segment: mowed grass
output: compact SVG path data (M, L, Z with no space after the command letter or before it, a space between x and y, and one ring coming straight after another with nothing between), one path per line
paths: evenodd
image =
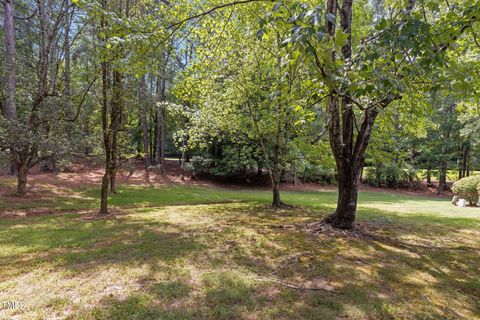
M456 208L447 200L374 192L362 192L360 196L359 221L373 227L376 239L326 234L315 235L305 231L303 225L319 220L335 208L336 192L283 192L283 201L296 206L294 210L273 210L268 207L271 195L267 190L239 190L173 185L162 187L123 187L110 200L116 214L106 219L97 219L93 210L81 211L98 205L97 190L72 190L75 196L41 204L56 214L16 218L1 218L0 223L0 301L21 301L26 306L24 310L1 310L0 318L18 316L22 319L373 319L480 319L480 208ZM287 284L320 290L291 289Z

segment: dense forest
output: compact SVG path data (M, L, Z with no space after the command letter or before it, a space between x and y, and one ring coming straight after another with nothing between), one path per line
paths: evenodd
M101 185L100 214L108 214L108 196L115 193L117 169L128 166L132 159L142 157L146 173L152 170L165 174L165 157L178 157L186 180L202 174L226 177L252 177L267 174L273 190L272 206L283 207L279 188L282 182L316 182L339 185L338 209L324 221L341 228L351 228L355 219L359 180L373 185L395 187L406 184L413 188L417 180L437 178L439 195L445 191L449 169L461 178L480 168L479 22L480 4L473 0L409 0L401 1L379 0L276 1L258 0L225 1L83 0L3 0L2 56L0 144L3 170L17 176L17 196L27 196L28 173L35 165L54 174L65 169L78 157L104 160L105 170Z

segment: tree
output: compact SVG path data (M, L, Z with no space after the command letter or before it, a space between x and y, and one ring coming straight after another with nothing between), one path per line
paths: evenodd
M16 82L16 51L15 36L14 13L14 5L13 0L7 0L3 2L4 10L5 47L6 48L5 55L6 74L5 77L6 87L5 100L2 106L4 117L8 120L15 120L17 115L15 102Z
M198 119L193 120L193 130L211 130L212 123L218 124L214 131L225 133L232 132L234 136L247 135L250 140L256 143L263 164L268 172L272 187L272 207L283 207L280 195L280 183L287 166L290 145L293 140L310 121L314 119L314 113L311 109L317 105L318 96L310 94L316 85L310 81L306 81L306 71L303 61L305 56L282 45L289 31L278 28L265 28L258 34L256 27L251 27L253 13L264 9L259 5L246 8L241 12L236 12L236 19L231 19L233 11L222 21L203 21L210 28L199 31L213 36L199 45L196 52L196 60L189 70L191 76L185 76L176 93L179 98L189 96L197 105L199 109ZM228 50L218 51L219 43ZM283 59L285 55L295 56L291 59ZM216 138L213 143L219 143Z
M64 129L66 122L57 104L58 92L59 66L62 59L62 50L59 45L65 25L65 20L68 14L69 6L66 2L59 4L40 0L34 3L26 2L26 6L31 14L25 18L21 17L17 29L14 23L13 2L9 1L4 2L4 6L6 38L7 86L5 93L4 116L0 128L2 132L0 139L0 148L11 153L17 173L17 195L22 196L26 194L28 171L35 165L43 161L55 158L67 151L68 145ZM29 81L31 91L21 90L21 94L15 90L17 81ZM15 29L31 41L21 41L19 47L15 42ZM21 55L27 62L22 64L20 69L15 60L16 55Z
M105 172L102 179L101 194L101 201L99 214L108 214L108 193L116 193L116 178L118 167L118 159L119 139L118 135L124 122L124 77L121 65L123 61L123 50L122 43L117 44L109 42L113 37L117 36L117 29L109 25L105 15L107 12L107 2L102 0L102 15L100 25L101 35L100 33L101 40L104 45L101 70L102 74L102 126L105 154ZM128 18L130 7L130 0L113 3L112 9L115 14L122 18Z
M434 2L429 2L427 6L418 6L415 0L388 5L384 3L385 9L375 15L354 15L354 0L326 0L326 6L292 3L276 3L269 20L291 23L292 36L286 45L295 46L309 53L317 72L317 79L323 82L328 89L327 107L330 144L336 161L339 192L336 212L323 221L337 228L349 229L353 228L356 215L358 186L365 155L377 117L386 108L399 99L417 83L422 83L428 90L428 83L423 83L422 76L433 68L442 68L446 59L445 52L467 29L479 19L479 5L473 1L454 7L443 7ZM364 2L357 10L368 11L368 3ZM325 23L321 25L322 16L325 16Z
M16 93L16 76L15 72L16 58L15 30L14 21L14 5L13 0L8 0L3 2L4 10L5 47L5 59L6 71L5 80L6 84L5 101L2 105L3 115L7 121L15 121L17 116L15 101ZM15 175L16 167L14 160L12 159L12 163L10 173ZM12 152L11 157L13 158L16 155Z

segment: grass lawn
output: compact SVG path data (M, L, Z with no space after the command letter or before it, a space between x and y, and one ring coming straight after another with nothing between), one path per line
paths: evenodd
M92 209L98 205L97 190L74 190L71 197L40 203L0 203L0 209L11 205L13 209L42 206L56 214L17 218L1 218L0 223L0 301L21 301L26 306L24 310L1 310L0 318L16 316L22 319L365 319L480 319L480 208L455 208L446 200L364 191L360 196L359 219L365 224L371 226L378 237L374 239L349 236L316 235L306 232L302 226L309 222L317 221L335 208L336 192L283 192L283 201L298 206L293 210L272 210L266 205L270 200L270 192L262 190L211 189L189 186L174 185L166 187L124 187L111 199L116 215L105 219L97 219ZM306 290L291 288L289 284L321 290Z

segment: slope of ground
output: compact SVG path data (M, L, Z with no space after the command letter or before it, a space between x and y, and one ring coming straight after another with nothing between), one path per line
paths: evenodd
M103 166L93 161L82 160L72 164L70 170L57 174L43 173L35 167L29 175L28 186L28 197L23 198L15 197L16 178L6 175L0 175L0 216L11 215L23 216L28 215L50 213L52 207L58 210L88 209L97 205L93 199L97 196L95 192L99 193L99 188L104 170ZM215 179L211 177L198 177L194 179L187 177L182 181L181 176L181 171L177 160L170 159L166 161L166 175L162 176L154 168L148 175L142 170L143 166L142 161L137 159L133 164L132 168L120 170L117 178L119 184L126 186L149 187L176 186L192 186L238 190L269 190L268 180L264 176L253 181L239 180L233 181ZM449 192L440 197L436 195L436 189L425 187L420 190L396 189L384 189L363 185L359 188L363 191L376 192L384 192L395 195L424 196L446 199L452 197ZM298 185L288 184L282 184L282 191L335 191L337 187L328 185L321 185L313 183L303 183Z

